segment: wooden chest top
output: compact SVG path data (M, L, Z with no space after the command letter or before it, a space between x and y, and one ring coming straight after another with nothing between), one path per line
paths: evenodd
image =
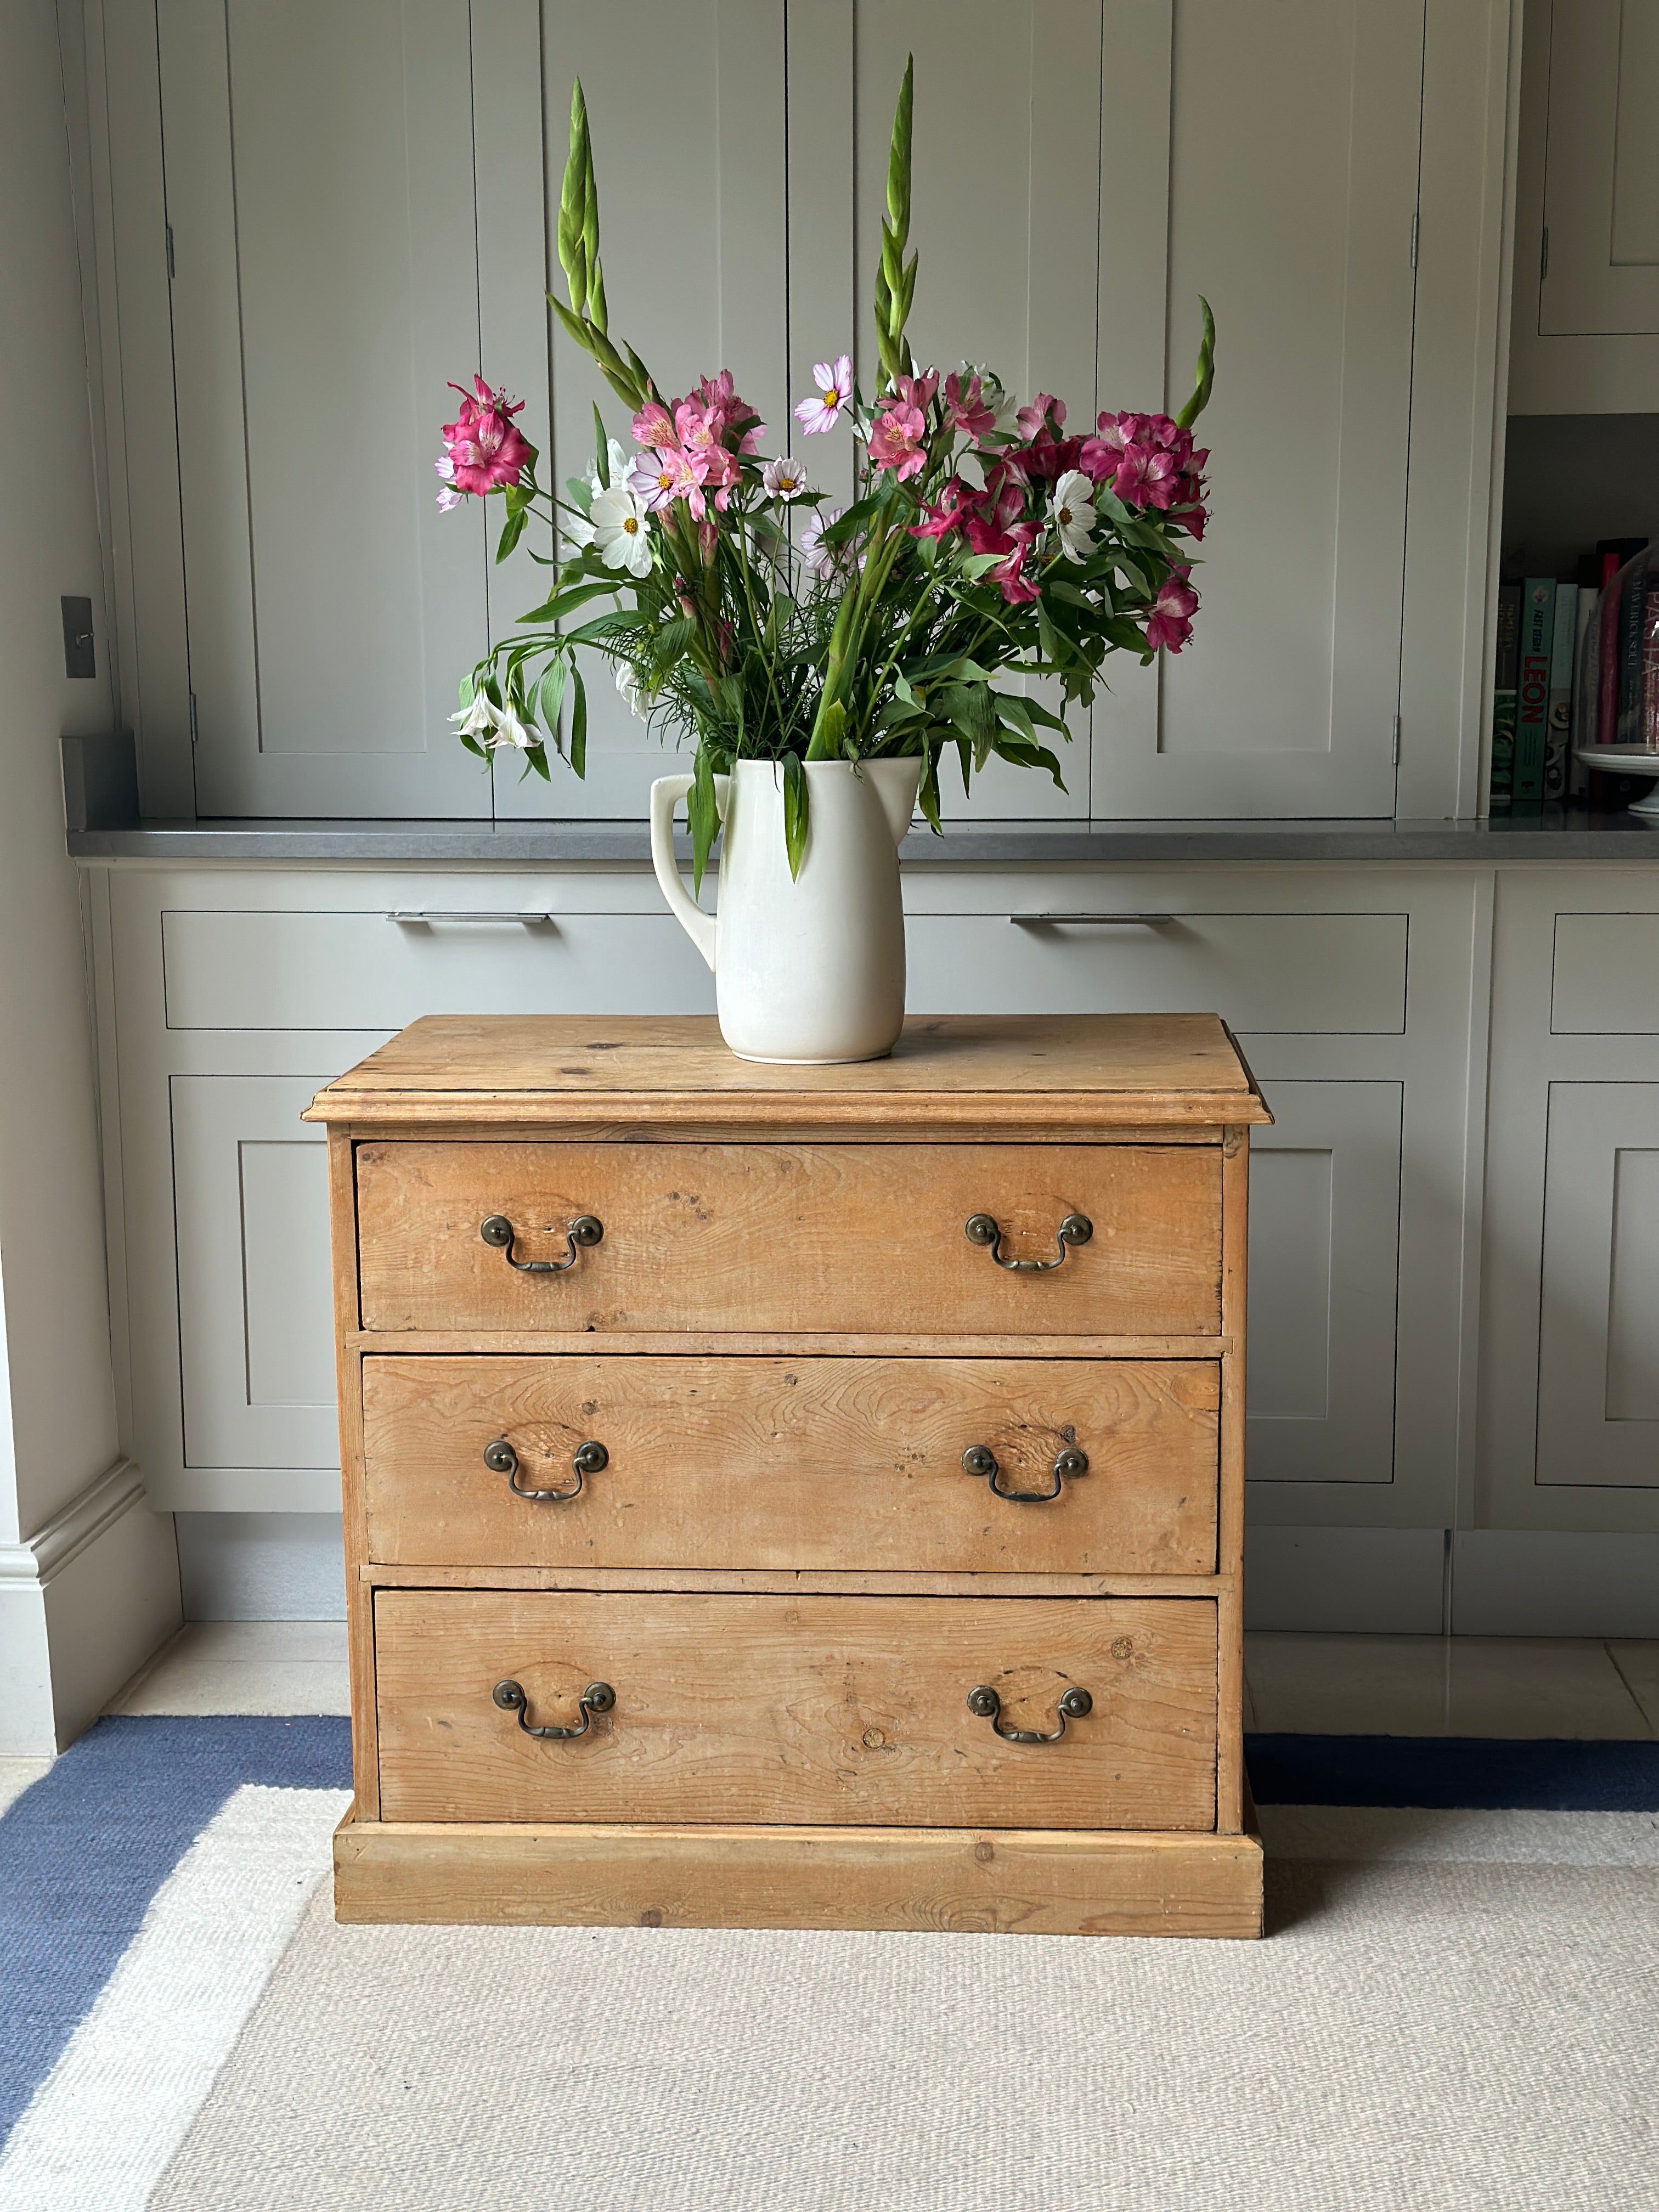
M740 1060L723 1045L713 1017L431 1016L418 1020L319 1093L306 1119L360 1127L502 1122L589 1123L624 1114L631 1125L710 1121L829 1127L888 1122L992 1127L1036 1121L1053 1127L1216 1127L1272 1119L1225 1024L1212 1014L924 1018L909 1021L893 1054L881 1060L828 1066L789 1066Z

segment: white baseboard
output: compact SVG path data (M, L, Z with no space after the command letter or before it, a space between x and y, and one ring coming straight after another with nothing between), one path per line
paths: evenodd
M1453 1632L1470 1635L1659 1638L1659 1534L1482 1530L1459 1533L1455 1540L1451 1581Z
M124 1457L89 1484L43 1528L21 1542L0 1547L0 1754L43 1757L66 1747L180 1623L179 1583L172 1516L150 1510L139 1468Z
M334 1513L205 1511L175 1514L185 1619L192 1620L333 1620L344 1619L344 1577L342 1516Z

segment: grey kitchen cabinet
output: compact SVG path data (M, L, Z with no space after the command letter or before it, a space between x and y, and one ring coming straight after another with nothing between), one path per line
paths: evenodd
M1510 411L1516 414L1653 412L1659 404L1659 13L1645 0L1526 0L1516 223L1516 276L1510 342Z
M219 816L636 817L672 753L631 718L596 667L586 782L483 774L448 730L458 679L542 592L536 531L501 568L489 556L499 509L435 510L435 430L472 368L514 392L550 484L592 465L594 404L616 434L624 411L544 308L571 82L582 77L593 127L611 319L675 392L725 363L783 446L813 361L866 345L885 147L904 56L917 55L915 344L945 371L963 355L989 361L1023 391L1058 391L1082 424L1101 407L1174 408L1188 388L1202 292L1219 320L1211 530L1195 573L1205 609L1192 647L1149 669L1122 664L1066 750L1066 791L994 765L964 812L1006 817L1385 816L1394 812L1401 680L1478 690L1481 595L1464 592L1486 465L1467 379L1482 331L1442 327L1469 296L1461 263L1419 290L1414 249L1419 188L1464 210L1472 181L1448 167L1445 82L1487 71L1499 0L85 0L96 121L90 167L104 319L124 712L137 731L147 809ZM1474 738L1462 708L1402 755L1419 799L1453 788ZM799 447L835 497L851 483L845 430ZM1436 101L1425 106L1425 44L1439 57ZM641 68L667 39L674 66Z

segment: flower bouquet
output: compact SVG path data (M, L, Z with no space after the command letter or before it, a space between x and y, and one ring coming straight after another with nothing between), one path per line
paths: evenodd
M799 879L831 763L843 781L892 763L887 780L939 830L940 760L954 750L964 787L992 757L1064 780L1045 735L1068 736L1061 714L998 678L1057 678L1063 702L1091 703L1108 654L1181 650L1198 605L1189 575L1206 522L1203 450L1191 431L1211 392L1214 326L1206 303L1194 390L1179 416L1105 411L1083 435L1068 434L1064 402L1041 392L1023 404L986 367L919 368L906 339L918 258L906 255L911 208L912 62L896 102L875 295L877 391L866 402L846 356L816 366L814 393L793 410L803 437L851 433L856 497L844 508L828 504L798 457L762 453L764 428L726 370L668 399L636 351L609 334L596 184L583 90L575 85L556 235L569 305L549 296L555 314L629 410L634 451L608 435L596 407L594 467L557 497L541 486L515 404L478 376L444 434L440 505L499 495L505 510L496 559L512 552L532 514L552 520L562 546L548 597L465 680L457 723L463 742L484 757L509 746L546 776L550 746L584 773L586 709L580 654L598 653L635 715L691 749L685 797L699 884L738 771L767 763L790 880Z

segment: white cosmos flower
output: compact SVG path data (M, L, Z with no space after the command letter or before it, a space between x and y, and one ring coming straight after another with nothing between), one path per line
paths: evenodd
M1093 487L1088 477L1075 469L1063 473L1056 483L1050 508L1050 520L1057 526L1063 553L1073 562L1082 562L1093 550L1091 534L1096 520L1092 504Z
M561 533L567 542L576 546L585 546L593 542L595 534L592 520L574 511L561 517ZM615 438L607 438L607 465L612 488L621 485L628 473L629 458ZM587 480L592 497L598 498L605 490L596 469L589 471Z
M636 495L619 483L594 495L590 513L594 546L606 567L640 578L648 574L652 564L646 502Z
M496 720L495 711L483 690L476 690L470 705L449 718L457 727L460 735L489 738L495 731Z
M790 501L809 489L804 466L792 458L785 456L768 461L763 471L763 489L769 497Z

